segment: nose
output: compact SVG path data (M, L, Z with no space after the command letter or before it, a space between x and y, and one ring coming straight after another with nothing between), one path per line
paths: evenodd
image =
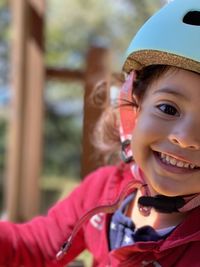
M200 145L194 142L187 142L184 140L173 136L172 138L171 136L171 142L174 144L178 145L183 148L193 149L194 150L198 150L200 149Z
M183 127L179 127L177 124L177 126L169 135L169 139L172 143L181 147L182 148L186 148L194 150L200 150L200 125L197 127L192 126L187 124L187 126Z

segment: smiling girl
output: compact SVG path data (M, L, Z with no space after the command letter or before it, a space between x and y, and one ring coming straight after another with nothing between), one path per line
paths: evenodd
M123 162L102 167L92 173L65 199L57 203L46 216L38 217L29 222L22 224L14 224L7 222L0 222L0 266L43 266L54 267L65 266L85 249L89 250L94 258L93 267L123 266L128 267L155 266L172 267L199 266L200 256L200 107L200 0L173 0L147 21L135 37L128 48L123 69L126 75L126 79L120 91L119 104L117 108L106 110L102 118L97 125L96 132L97 143L104 152L118 152L120 143Z

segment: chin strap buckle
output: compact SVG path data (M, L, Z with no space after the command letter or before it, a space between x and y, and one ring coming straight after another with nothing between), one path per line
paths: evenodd
M130 146L131 142L129 139L124 140L121 144L121 158L125 163L129 163L134 160L133 159L131 148Z

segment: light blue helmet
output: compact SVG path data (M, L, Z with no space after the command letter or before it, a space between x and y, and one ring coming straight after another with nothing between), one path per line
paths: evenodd
M143 68L143 67L155 64L159 64L170 65L193 71L200 73L200 0L174 0L165 6L148 20L141 28L133 39L126 53L126 59L123 68L124 71L128 73L132 70L138 70Z

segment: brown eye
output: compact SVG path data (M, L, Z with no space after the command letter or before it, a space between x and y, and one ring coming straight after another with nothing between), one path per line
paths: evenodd
M179 116L179 114L177 110L174 106L167 104L161 104L156 107L162 112L168 115L173 116Z

